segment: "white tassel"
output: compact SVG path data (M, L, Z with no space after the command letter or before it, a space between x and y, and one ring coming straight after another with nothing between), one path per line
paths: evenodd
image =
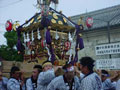
M72 62L71 61L72 52L72 48L69 50L70 54L68 63Z
M73 51L72 48L73 50L72 46L75 46L73 40L74 36L74 34L72 39L72 37L70 33L70 31L68 36L70 43L71 41L71 46L69 51L70 53L68 64L69 63L71 62L71 59ZM74 33L75 35L75 32Z
M38 40L42 39L41 38L39 28L37 30Z
M76 43L72 41L70 50L69 51L70 54L68 63L71 62L72 53L73 55L75 50L75 45Z
M25 33L23 33L24 41L25 44L27 42L26 38Z
M29 33L27 33L27 40L25 41L29 42L30 41L29 37Z
M74 41L73 40L73 38L71 36L70 31L68 37L70 42Z
M46 45L47 52L48 50L49 59L48 59L50 62L51 56L50 51L49 50L47 46Z
M34 41L34 34L32 30L32 41Z
M55 39L58 40L59 38L57 30L56 29L56 34Z
M50 61L51 57L51 55L48 47L47 46L47 44L44 45L46 45L45 47L47 50L49 58L48 60ZM45 42L46 43L46 39Z

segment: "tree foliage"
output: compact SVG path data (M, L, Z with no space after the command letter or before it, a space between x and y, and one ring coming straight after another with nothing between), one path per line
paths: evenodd
M8 48L9 46L12 50L15 45L16 45L17 41L17 33L14 31L10 31L12 32L6 32L4 35L5 39L6 37Z
M18 54L18 51L16 50L17 38L17 32L13 31L9 32L6 32L4 35L5 39L6 37L7 45L1 45L0 48L0 57L1 57L6 60L11 61L23 61L23 55L22 54Z

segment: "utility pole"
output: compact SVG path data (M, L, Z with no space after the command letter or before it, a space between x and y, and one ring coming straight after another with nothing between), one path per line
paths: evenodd
M107 29L108 41L109 45L111 43L110 32L110 21L107 21ZM111 59L111 54L109 54L109 58Z
M111 41L110 34L110 22L108 20L107 25L107 31L108 39L108 43L111 43L110 39Z

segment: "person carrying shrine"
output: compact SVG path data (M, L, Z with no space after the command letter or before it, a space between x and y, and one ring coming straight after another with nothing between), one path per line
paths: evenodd
M40 65L35 65L33 68L32 76L31 77L27 79L26 84L26 90L36 90L37 88L37 81L39 73L42 71L42 66Z
M55 74L52 63L49 61L45 61L44 63L43 61L42 67L43 71L39 74L37 82L37 90L47 90L47 88L48 84L52 81L51 80L55 78Z
M0 89L3 90L7 90L7 86L8 78L4 77L3 78L2 71L0 71Z
M75 77L74 71L74 67L69 64L67 64L63 66L64 74L65 75L61 75L52 80L49 85L48 84L47 90L80 90L80 86L79 79L76 75Z
M7 86L7 90L25 90L25 86L24 81L23 74L20 70L19 67L15 66L14 65L11 69L10 75L10 79L8 81Z
M100 78L97 73L96 74L93 70L94 64L94 60L90 57L82 57L80 60L80 68L81 72L85 75L84 76L81 80L80 82L81 90L101 90L102 88L102 83Z

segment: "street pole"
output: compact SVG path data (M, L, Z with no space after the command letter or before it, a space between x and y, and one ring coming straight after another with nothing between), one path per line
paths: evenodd
M108 40L108 44L112 43L111 42L110 33L110 21L107 21L107 32ZM109 54L109 58L111 59L111 54Z
M96 20L101 21L107 23L107 32L108 44L112 43L111 42L110 33L110 23L112 19L108 21L107 21L100 19L93 19ZM111 59L111 54L109 54L109 58Z
M108 20L107 25L107 29L108 39L108 43L111 43L110 38L110 22Z

